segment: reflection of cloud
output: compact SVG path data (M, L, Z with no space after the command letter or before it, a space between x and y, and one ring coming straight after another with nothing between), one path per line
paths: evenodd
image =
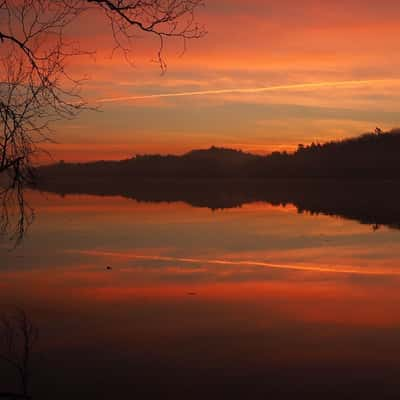
M376 270L352 266L350 267L344 266L343 268L323 267L317 265L285 264L270 263L261 261L243 260L204 259L193 258L150 255L144 255L92 250L88 250L84 251L70 251L72 252L90 256L123 258L127 259L138 260L169 261L175 262L194 264L206 264L236 266L246 266L263 267L273 269L305 271L328 273L353 274L356 275L400 275L400 271L390 270Z
M398 80L351 80L347 81L330 81L323 82L282 85L262 87L250 88L237 88L212 90L188 91L173 93L163 93L143 95L96 99L96 102L101 103L105 103L135 100L142 100L159 98L180 97L202 96L226 94L250 94L266 92L289 90L304 90L331 87L351 87L363 85L373 85L394 82L398 82Z

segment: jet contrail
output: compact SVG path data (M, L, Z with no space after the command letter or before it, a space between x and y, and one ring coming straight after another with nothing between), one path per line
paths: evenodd
M144 95L128 96L109 98L101 98L94 101L98 103L107 103L125 101L141 100L162 98L179 97L201 96L227 94L247 94L280 91L285 91L303 89L314 89L330 87L347 87L365 85L369 85L387 83L400 82L400 80L386 79L379 80L358 80L336 81L330 81L314 83L307 83L271 86L251 88L239 88L223 89L194 91L190 91L171 93L163 93Z
M95 251L88 250L86 251L70 251L73 253L83 254L85 255L101 257L117 257L135 260L141 260L164 261L185 263L194 264L222 265L235 266L245 266L262 267L272 269L304 271L328 273L335 273L357 275L400 275L400 271L386 270L371 270L360 268L351 268L347 267L341 268L325 267L306 265L294 265L270 263L260 261L244 260L203 259L180 257L163 256L141 255L102 251Z

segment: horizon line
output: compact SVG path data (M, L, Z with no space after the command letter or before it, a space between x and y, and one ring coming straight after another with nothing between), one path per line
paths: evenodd
M224 144L218 145L210 143L211 144L197 147L193 147L182 152L170 153L172 152L164 153L156 153L152 152L138 153L133 153L131 157L127 158L110 159L80 160L68 160L70 161L60 160L68 164L81 164L101 162L103 161L108 162L116 162L128 160L141 156L172 156L181 157L196 151L208 151L214 149L232 151L246 154L251 156L260 157L267 157L275 152L284 153L291 155L295 154L300 144L284 146L285 150L275 150L268 152L258 152L253 149L245 149L239 144L234 144L230 145ZM315 144L323 146L333 142L344 143L349 140L361 138L364 135L374 135L373 130L368 132L360 133L355 136L348 136L336 139L333 139L322 142L316 141L309 142L306 144L301 144L305 147L309 147ZM383 136L389 134L400 134L400 127L393 127L390 129L382 130ZM48 164L40 164L37 166L53 165L61 162L53 160ZM288 150L289 146L293 149Z

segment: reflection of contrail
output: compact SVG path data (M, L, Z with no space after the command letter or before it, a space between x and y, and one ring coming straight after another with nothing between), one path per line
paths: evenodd
M163 98L213 95L226 94L234 94L239 93L246 94L278 91L282 91L304 89L313 89L329 87L346 87L377 84L394 82L398 82L399 80L383 80L359 80L337 81L331 81L315 83L309 83L295 84L250 88L236 88L211 90L195 91L191 91L172 93L163 93L143 95L129 96L97 99L96 102L101 103L117 102L131 100L139 100Z
M188 258L182 257L158 256L142 255L111 252L103 251L89 250L87 251L72 251L74 252L91 256L126 258L124 259L140 260L167 261L173 262L188 263L192 264L196 263L204 264L236 266L249 266L262 267L276 269L306 271L329 273L353 274L366 275L400 275L400 271L387 271L371 270L352 268L347 268L341 269L329 267L295 265L279 264L247 260L235 260L207 259Z

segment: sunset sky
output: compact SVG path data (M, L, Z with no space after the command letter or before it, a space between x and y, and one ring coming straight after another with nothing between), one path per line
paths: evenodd
M113 43L105 21L95 14L82 18L68 32L80 41L83 48L96 49L96 57L82 56L70 63L69 69L75 77L88 77L82 93L91 104L100 107L100 112L85 112L76 120L59 123L54 139L59 143L46 145L56 160L122 159L140 153L182 153L193 148L204 148L212 145L232 147L259 153L267 153L274 150L294 150L298 144L346 137L373 130L377 126L388 129L400 126L398 107L400 100L400 54L399 33L400 2L396 0L339 0L333 1L311 0L217 0L207 0L205 7L198 11L197 20L206 27L208 34L203 39L190 41L186 53L182 56L182 42L169 40L164 55L168 65L168 71L162 76L155 59L158 42L140 33L133 46L134 66L128 64L122 55L117 53L111 58Z

